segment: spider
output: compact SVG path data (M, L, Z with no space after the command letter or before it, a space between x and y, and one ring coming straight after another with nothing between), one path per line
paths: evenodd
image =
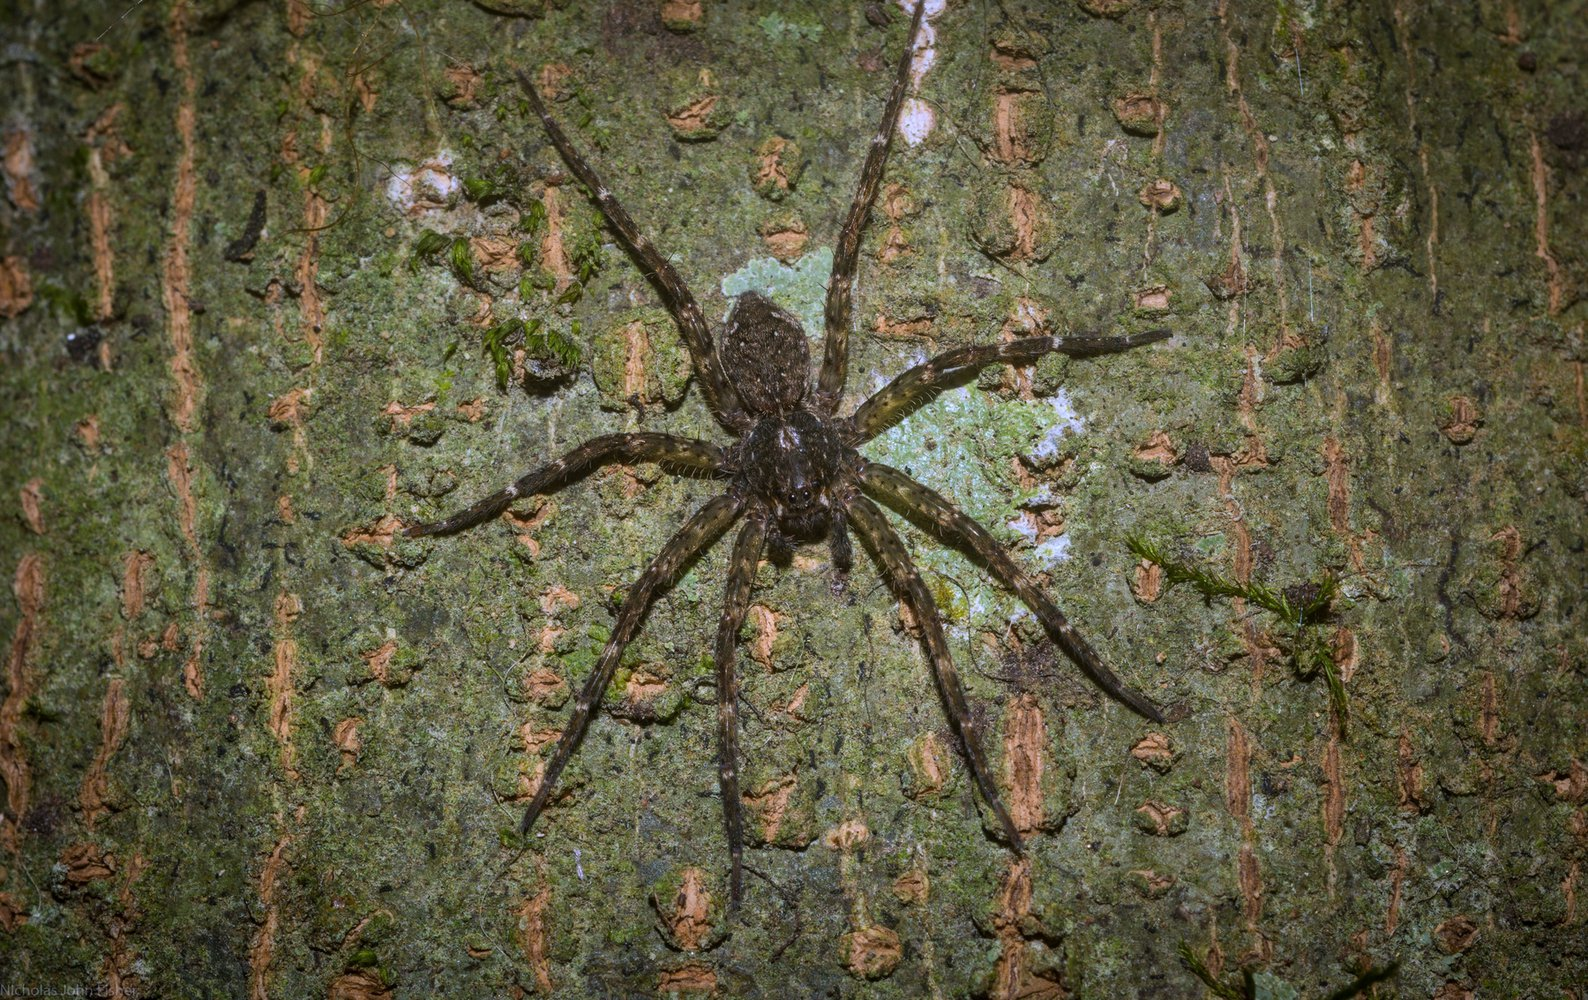
M1103 690L1149 720L1163 721L1153 703L1123 685L1037 584L981 525L936 492L896 469L864 459L856 449L942 391L999 362L1031 364L1050 351L1082 356L1120 351L1167 338L1166 330L1123 336L1036 336L951 350L903 372L846 416L835 413L844 389L854 281L861 237L882 177L908 83L912 55L923 18L924 0L915 7L878 131L873 138L837 246L826 294L823 357L813 382L808 339L797 318L754 291L738 296L717 338L693 294L668 259L653 246L554 119L528 76L518 73L519 82L554 146L659 292L690 352L695 375L714 416L735 440L725 446L659 432L600 435L445 520L406 527L408 537L452 534L495 517L520 498L551 493L602 463L650 461L674 470L726 480L727 489L693 513L652 560L624 598L611 634L583 687L518 830L526 835L545 807L653 602L681 570L738 522L743 522L732 548L715 648L719 782L730 861L730 903L736 907L742 894L743 823L738 778L736 645L762 554L825 541L840 575L851 566L853 529L917 623L941 699L977 786L1012 851L1024 852L1023 839L1003 804L967 704L932 594L876 501L928 526L971 556L1023 601L1081 669Z

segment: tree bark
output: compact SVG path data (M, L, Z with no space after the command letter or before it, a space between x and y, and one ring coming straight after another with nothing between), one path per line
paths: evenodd
M1400 964L1381 997L1580 996L1588 971L1580 896L1588 831L1584 513L1588 490L1585 4L1485 1L1450 10L1402 2L1174 5L1120 0L933 4L921 70L862 247L846 408L933 352L1043 329L1114 334L1168 327L1172 341L1114 356L995 370L925 407L865 450L954 498L1013 549L1123 679L1168 709L1151 725L1099 694L978 566L910 533L1028 855L1006 850L965 769L911 622L862 552L846 583L817 546L761 568L740 650L748 899L731 916L716 769L712 649L730 543L721 540L656 605L550 808L523 841L515 824L628 585L688 514L723 486L646 465L610 468L453 538L404 539L400 527L448 514L595 434L644 428L727 441L704 406L673 324L525 107L512 73L532 73L574 141L718 322L737 292L759 287L819 328L822 282L909 20L897 3L730 6L701 0L40 4L7 2L0 303L4 437L5 674L0 712L0 986L132 997L619 996L1202 996L1180 948L1225 983L1250 969L1268 995L1324 996L1368 970ZM1243 599L1207 598L1131 554L1126 536L1140 536L1236 585L1341 584L1326 624L1287 622ZM1348 717L1330 708L1329 670L1343 681ZM1330 664L1309 674L1301 644L1326 648Z

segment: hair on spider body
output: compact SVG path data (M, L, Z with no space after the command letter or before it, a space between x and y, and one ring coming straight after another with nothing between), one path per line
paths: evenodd
M938 537L963 550L1031 608L1048 633L1099 687L1147 719L1163 720L1155 705L1120 682L1035 581L981 525L942 496L898 470L864 459L857 449L950 386L996 363L1032 363L1052 351L1082 356L1125 350L1168 338L1165 330L1119 337L1042 335L951 350L900 374L845 417L836 413L845 383L854 280L862 231L879 187L908 84L912 53L924 16L925 1L917 3L876 136L870 144L853 199L839 231L825 301L822 359L814 374L806 333L796 317L756 292L739 295L723 328L714 336L695 297L673 266L649 241L552 117L528 76L518 74L526 97L555 147L656 289L678 326L707 404L734 441L726 445L654 432L600 435L449 518L404 529L408 536L448 535L495 517L517 498L552 493L601 463L652 461L670 471L726 479L726 489L694 512L662 548L627 592L603 650L583 684L519 828L526 833L550 800L651 604L682 568L737 524L715 645L719 782L730 865L730 901L736 906L742 894L743 806L739 789L737 642L762 554L788 554L799 544L826 543L840 573L851 564L851 529L873 558L917 624L941 701L966 759L971 777L1010 849L1023 851L1023 835L1004 806L952 657L932 594L878 502L934 529Z

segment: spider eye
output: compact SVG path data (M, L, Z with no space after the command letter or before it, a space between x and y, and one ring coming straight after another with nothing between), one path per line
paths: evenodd
M800 509L808 507L814 499L815 491L807 485L799 484L788 490L785 499L789 506Z

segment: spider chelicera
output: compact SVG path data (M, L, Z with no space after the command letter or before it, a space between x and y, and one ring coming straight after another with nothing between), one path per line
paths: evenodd
M653 601L681 570L737 522L744 521L733 545L715 648L720 790L731 862L729 899L736 906L742 890L743 819L738 780L736 646L762 552L825 540L840 573L852 562L848 529L857 533L918 625L941 698L978 788L1013 851L1023 851L1022 837L1002 803L951 656L933 596L875 500L933 529L979 562L1029 607L1047 630L1099 687L1149 720L1163 721L1155 705L1120 682L1043 591L986 529L939 494L896 469L863 458L856 449L942 391L1001 361L1028 364L1053 351L1079 356L1119 351L1167 338L1166 330L1121 337L1035 336L948 351L897 376L846 417L835 413L844 388L852 289L862 231L877 192L904 98L925 3L917 3L885 109L839 237L826 295L824 356L813 385L807 337L796 317L755 292L739 295L716 341L694 296L670 262L652 245L554 120L527 75L518 75L529 102L573 175L587 187L611 227L657 287L691 354L695 376L715 417L736 440L727 446L658 432L601 435L443 521L406 527L407 536L446 535L494 518L517 499L553 492L603 462L647 462L728 481L726 491L697 510L664 546L625 596L609 639L583 686L519 828L526 834L546 805Z

